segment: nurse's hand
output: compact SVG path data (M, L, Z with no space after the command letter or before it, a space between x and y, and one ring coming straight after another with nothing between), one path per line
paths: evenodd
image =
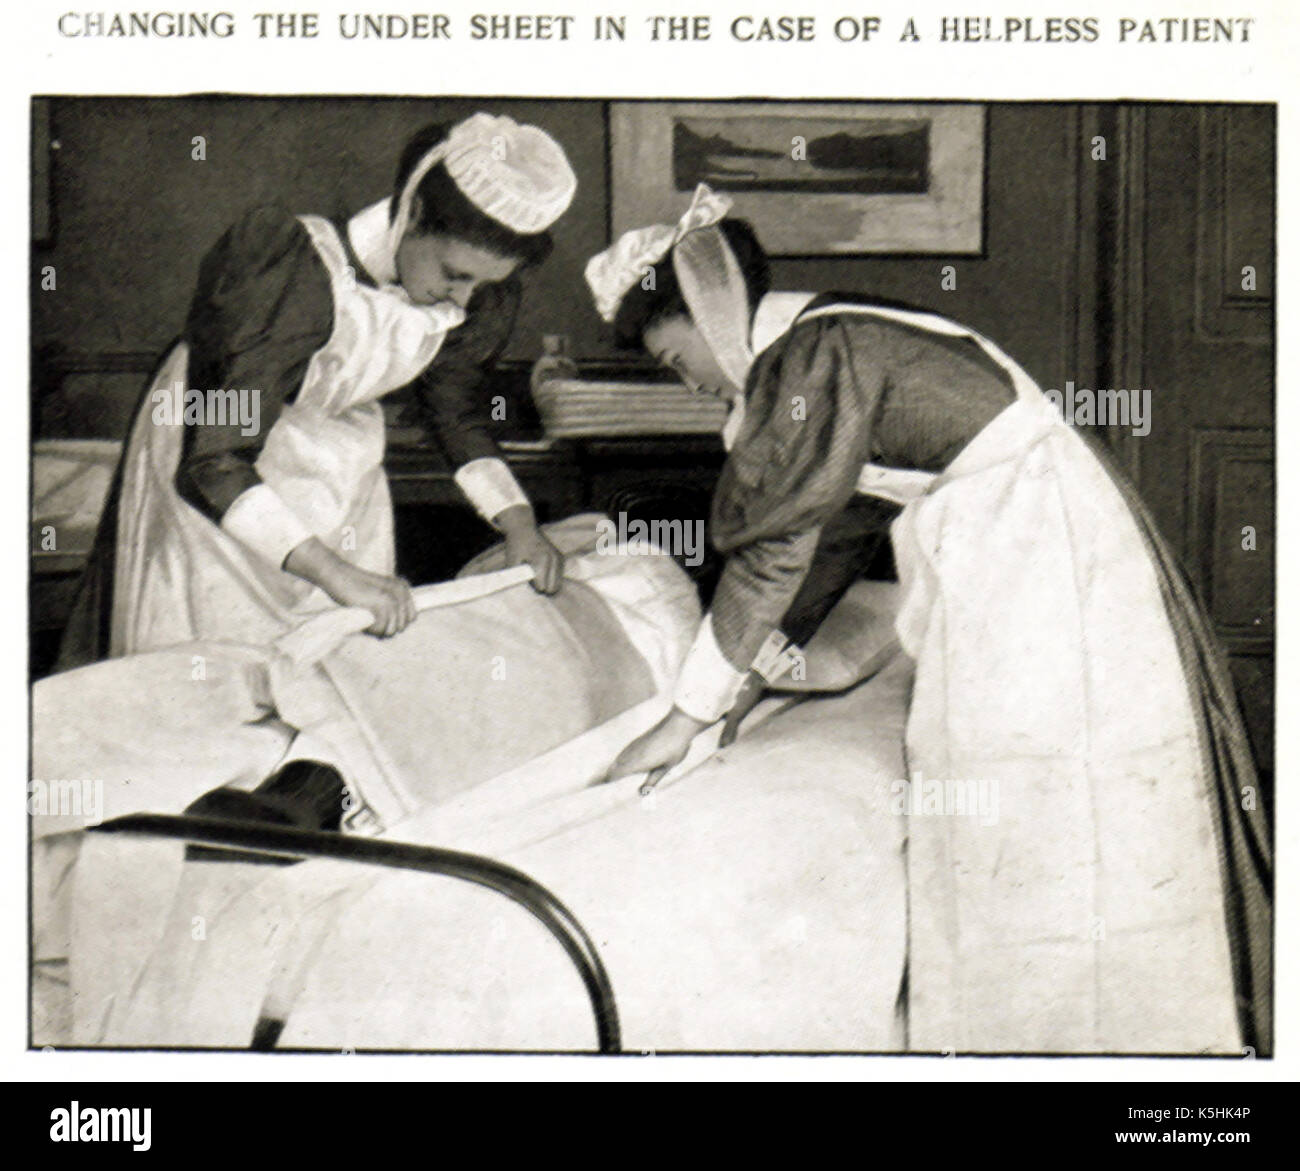
M409 626L416 616L415 602L410 586L404 579L372 573L350 565L333 590L327 591L341 606L362 608L370 611L376 620L365 632L381 637L392 637Z
M341 606L368 609L376 619L366 632L388 638L401 631L413 621L416 615L415 601L408 583L400 578L370 572L353 565L335 553L316 537L311 537L293 550L284 561L283 568L317 586Z
M660 776L685 758L691 742L698 733L709 725L705 722L697 720L674 707L658 724L628 745L619 755L603 779L607 782L632 774L658 772Z
M531 506L517 505L502 511L493 521L504 534L508 567L527 563L534 571L533 588L544 594L554 594L560 589L564 572L564 555L537 527Z

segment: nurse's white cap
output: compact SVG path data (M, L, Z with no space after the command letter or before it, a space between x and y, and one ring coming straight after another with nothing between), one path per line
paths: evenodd
M563 149L551 136L536 126L518 123L509 117L479 112L453 126L446 139L443 160L447 172L467 198L490 217L519 234L534 234L549 228L568 208L576 190L576 178Z

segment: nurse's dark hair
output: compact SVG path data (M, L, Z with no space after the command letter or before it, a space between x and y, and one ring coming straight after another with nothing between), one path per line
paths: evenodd
M529 266L540 264L551 253L553 242L549 231L531 234L516 232L484 212L463 194L440 161L428 171L415 190L420 202L420 215L410 226L418 235L447 235ZM409 178L427 152L444 139L450 127L443 124L430 124L419 131L407 142L400 159L389 209L390 223L395 219L401 194Z
M645 331L658 322L678 316L690 315L670 258L654 266L653 288L646 288L647 281L639 280L624 296L614 321L617 344L624 349L641 347ZM770 269L768 259L750 224L742 219L727 218L720 222L719 227L734 255L745 281L751 315L770 287Z

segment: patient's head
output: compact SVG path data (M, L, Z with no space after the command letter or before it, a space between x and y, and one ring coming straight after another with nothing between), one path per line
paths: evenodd
M658 361L674 371L693 390L726 398L734 397L743 391L730 380L692 317L672 263L656 264L653 280L636 282L621 300L614 323L620 346L641 346ZM718 226L737 263L745 283L749 319L770 286L769 262L750 225L742 219L725 219Z

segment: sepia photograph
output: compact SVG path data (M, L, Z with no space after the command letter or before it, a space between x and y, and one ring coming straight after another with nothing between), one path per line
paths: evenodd
M368 1053L798 1054L1272 1057L1274 1051L1276 104L1232 101L827 100L222 93L111 95L50 90L30 98L29 1037L31 1049Z

